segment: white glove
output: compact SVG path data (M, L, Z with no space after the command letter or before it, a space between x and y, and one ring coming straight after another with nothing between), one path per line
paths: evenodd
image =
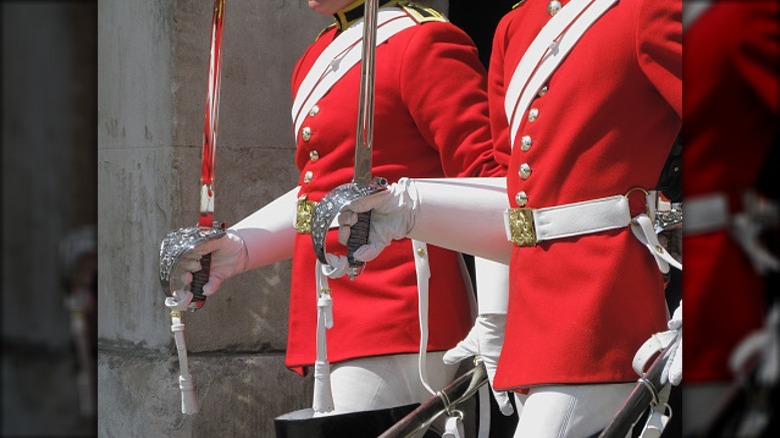
M673 314L672 318L668 321L667 326L669 330L676 331L678 332L679 340L664 370L662 381L666 380L675 386L680 384L682 380L682 355L683 351L682 342L682 301L681 299L680 304Z
M473 327L465 339L457 344L454 348L446 352L443 358L445 364L454 364L473 356L478 356L482 359L488 375L488 379L492 388L498 360L503 343L506 315L499 314L479 315ZM502 413L507 416L512 415L513 409L507 392L493 390L493 394Z
M417 205L417 192L411 187L411 180L403 178L396 183L391 184L387 189L353 201L346 205L338 217L339 228L338 235L340 243L346 246L348 241L352 226L357 223L358 213L371 211L371 218L368 243L356 250L353 256L358 261L367 262L376 258L392 241L404 238L414 225L415 210Z
M243 238L234 230L228 229L225 235L219 238L206 241L200 244L185 254L180 260L180 265L185 271L180 279L186 284L192 283L193 273L201 270L200 260L203 255L211 253L210 273L208 281L203 287L203 294L208 296L217 291L223 281L245 271L247 266L248 252Z
M402 178L396 183L390 185L388 189L354 201L348 204L339 215L339 241L344 246L348 240L351 226L357 222L357 214L372 210L368 243L355 251L354 256L358 261L367 262L378 256L394 239L411 238L444 248L507 264L511 257L513 246L506 238L503 213L509 207L506 192L506 178L444 178L414 179ZM338 261L339 266L345 262Z

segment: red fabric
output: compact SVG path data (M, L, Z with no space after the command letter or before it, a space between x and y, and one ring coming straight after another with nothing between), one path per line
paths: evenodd
M732 1L716 3L707 10L685 31L685 80L683 165L685 174L696 178L684 178L684 199L715 192L725 193L734 199L747 189L755 186L774 140L778 135L780 47L780 7L777 1ZM685 272L683 276L685 337L684 382L695 382L731 379L732 375L727 364L728 357L735 346L746 334L762 325L764 280L753 268L735 240L725 231L684 236ZM732 202L732 208L739 210L739 203Z
M485 72L477 57L477 50L466 34L450 23L427 22L402 31L377 48L376 59L373 173L394 182L402 177L501 176L506 172L493 158L487 109ZM328 331L328 356L331 363L364 356L417 352L419 347L416 275L410 240L396 241L376 259L368 263L363 273L354 281L345 278L330 281L333 294L334 327ZM358 63L318 103L319 113L306 119L302 125L311 129L311 140L305 141L297 134L296 163L301 172L301 192L316 202L337 185L351 182L360 75ZM429 350L448 350L466 335L472 324L465 286L460 273L457 253L429 246L431 271ZM295 244L286 365L293 368L313 364L315 357L316 305L314 270L315 259L310 235L298 235ZM336 28L331 28L319 37L298 62L292 77L293 95L318 56L336 36ZM332 230L326 243L328 252L338 253L342 248ZM307 183L302 179L305 172L312 172L313 178ZM318 151L319 159L311 161L310 150Z
M681 125L681 2L677 0L620 0L589 28L548 81L549 90L530 104L540 112L537 120L530 123L524 113L508 169L508 196L512 207L518 207L514 197L520 189L528 193L528 207L539 208L622 194L634 186L653 188ZM499 389L519 389L536 385L632 381L638 377L630 365L636 350L652 333L666 329L666 310L663 279L651 255L628 228L540 244L535 247L515 248L511 263L511 286L506 336L494 384ZM544 24L550 20L546 2L526 2L502 18L495 33L488 85L491 123L496 148L507 148L509 128L503 106L507 87L518 61ZM526 181L517 176L520 163L528 163L533 171ZM534 143L528 152L521 151L519 137L530 135ZM632 214L644 211L641 195L632 200Z

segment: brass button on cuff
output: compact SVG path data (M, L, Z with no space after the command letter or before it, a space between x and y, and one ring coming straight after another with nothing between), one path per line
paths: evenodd
M319 154L317 150L311 150L309 153L309 157L310 161L315 162L320 158Z

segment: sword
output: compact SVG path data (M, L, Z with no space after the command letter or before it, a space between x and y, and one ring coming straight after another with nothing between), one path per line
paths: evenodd
M488 383L487 373L481 362L459 377L435 395L427 400L397 423L380 435L379 438L421 438L435 420L443 414L448 413L478 392L480 387Z
M215 0L212 18L208 88L205 110L200 189L200 209L198 227L205 232L211 229L220 230L224 228L224 224L214 220L214 191L215 169L215 153L217 141L222 56L222 34L225 0ZM211 254L206 254L201 259L201 270L193 274L193 278L190 289L193 294L193 302L195 309L201 308L205 301L202 288L208 281L210 269Z
M315 252L321 263L328 265L325 255L325 237L333 219L347 203L387 188L387 181L380 177L372 178L372 160L374 111L376 40L378 9L378 0L366 0L364 5L365 9L361 61L361 74L358 115L356 133L355 158L353 178L351 183L341 185L325 195L315 207L313 214L311 234ZM353 259L354 250L367 243L371 211L358 214L357 224L352 226L347 246L349 266L348 275L352 280L363 271L364 263Z
M182 398L181 409L183 414L193 414L199 411L199 402L195 393L193 380L189 371L186 345L184 334L184 314L185 310L196 311L202 307L206 299L202 289L209 277L211 254L207 254L201 257L201 270L193 274L190 290L175 294L175 287L171 280L177 262L188 252L204 241L221 237L225 234L224 223L214 220L215 151L217 139L218 113L221 77L221 45L225 0L214 0L210 42L210 57L204 128L200 185L200 204L198 226L183 228L168 233L162 242L160 250L160 281L166 296L165 305L169 308L171 321L180 367L179 386Z
M217 139L218 114L220 93L222 56L221 50L222 42L222 34L225 0L215 0L213 6L212 22L210 38L210 58L204 124L200 185L200 201L198 225L173 231L167 234L162 243L160 253L160 281L167 296L172 298L175 287L172 283L172 273L176 264L182 256L202 242L221 237L224 233L225 223L214 220L214 210L215 154ZM209 278L211 254L207 254L201 257L201 270L193 274L190 290L193 296L188 310L195 311L202 307L206 298L202 290Z
M653 407L659 403L659 394L665 386L661 380L664 368L671 358L676 345L680 342L679 334L669 345L660 351L650 367L638 381L634 388L606 428L600 433L599 438L624 438L629 431L631 431L642 415L647 409Z

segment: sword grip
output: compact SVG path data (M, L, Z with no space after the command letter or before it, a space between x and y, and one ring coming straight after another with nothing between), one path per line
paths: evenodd
M210 273L211 253L201 256L201 270L193 274L193 278L190 289L193 295L193 302L200 302L196 307L200 307L206 299L206 297L203 293L203 287L208 281Z
M369 210L368 212L358 213L357 222L351 227L350 234L347 244L347 257L350 268L350 278L353 278L361 273L365 263L354 259L354 252L359 248L368 243L371 213Z

